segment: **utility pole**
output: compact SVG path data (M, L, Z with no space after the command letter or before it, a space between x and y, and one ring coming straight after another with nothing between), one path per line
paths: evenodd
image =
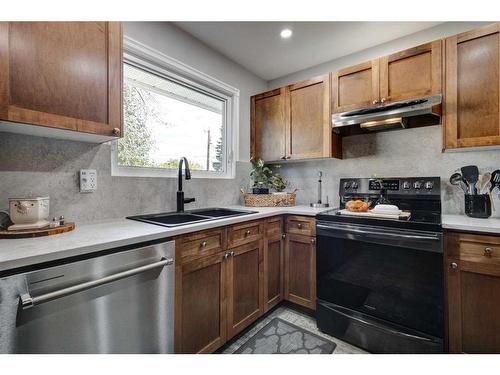
M210 129L208 129L207 132L207 154L206 169L208 172L210 165L210 146L211 142Z

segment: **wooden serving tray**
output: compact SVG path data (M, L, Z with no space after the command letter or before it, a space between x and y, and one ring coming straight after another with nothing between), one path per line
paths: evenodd
M376 213L371 211L363 212L356 212L348 211L347 209L343 209L338 212L342 215L351 216L365 217L376 218L396 219L403 218L407 218L411 216L411 212L403 211L399 214L390 214Z
M49 236L63 233L71 231L75 228L75 223L69 222L61 226L54 228L47 227L38 229L34 229L16 230L11 231L2 229L0 229L0 239L30 238L34 237L38 237Z

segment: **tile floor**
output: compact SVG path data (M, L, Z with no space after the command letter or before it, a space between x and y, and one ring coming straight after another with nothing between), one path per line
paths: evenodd
M320 336L335 342L337 346L333 354L357 354L368 353L363 350L353 346L334 337L332 337L319 331L314 318L287 305L282 305L277 308L267 315L257 321L241 334L235 337L222 348L219 351L219 353L226 354L231 354L236 350L251 337L267 324L275 317L277 317L296 325Z

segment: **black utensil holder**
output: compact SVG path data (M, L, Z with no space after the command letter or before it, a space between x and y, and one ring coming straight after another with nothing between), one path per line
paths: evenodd
M470 217L477 218L489 218L491 215L491 203L490 198L488 194L484 194L474 195L465 194L465 214Z

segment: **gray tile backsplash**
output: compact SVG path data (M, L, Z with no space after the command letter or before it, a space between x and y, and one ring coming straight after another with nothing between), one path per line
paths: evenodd
M138 214L175 210L176 178L152 178L111 176L110 144L99 145L5 133L0 133L0 209L7 209L7 198L18 196L51 196L51 215L63 215L68 219L84 222L121 217ZM449 213L463 212L463 196L460 191L448 183L448 178L456 169L468 164L477 164L481 170L492 170L500 167L500 150L453 152L441 153L441 126L428 127L348 137L343 140L344 160L326 159L283 164L282 173L291 182L291 188L298 188L298 204L306 204L316 200L317 172L323 170L324 196L328 195L333 207L338 201L338 182L341 177L368 177L375 173L385 176L438 176L442 177L443 211ZM228 205L241 203L239 188L248 186L250 163L238 161L236 179L192 179L185 184L186 196L194 196L198 200L188 208ZM85 168L96 169L98 173L98 188L96 192L84 194L79 192L78 171ZM498 210L494 215L500 217L500 201L495 197Z
M0 210L7 208L9 197L26 196L51 196L51 216L63 215L69 220L84 222L122 217L139 214L175 210L177 182L176 178L152 178L111 176L111 146L107 144L100 145L5 133L0 133ZM183 185L187 197L196 197L196 203L185 206L191 208L237 204L240 200L239 186L247 186L250 163L238 162L236 168L236 179L192 179ZM93 193L80 193L78 175L79 169L96 169L98 174L97 191Z
M449 184L449 176L461 166L473 164L477 165L481 171L490 171L500 168L500 150L495 150L448 152L442 153L442 126L431 126L422 128L401 130L347 137L343 139L343 160L331 159L316 160L282 164L282 174L291 182L291 187L299 189L297 199L299 204L307 204L317 200L317 171L323 171L323 199L328 195L331 206L336 206L338 202L339 177L371 177L375 172L379 175L388 177L393 176L441 176L442 190L443 213L463 213L463 193L457 188ZM495 193L495 203L499 210L492 215L500 217L500 201Z

